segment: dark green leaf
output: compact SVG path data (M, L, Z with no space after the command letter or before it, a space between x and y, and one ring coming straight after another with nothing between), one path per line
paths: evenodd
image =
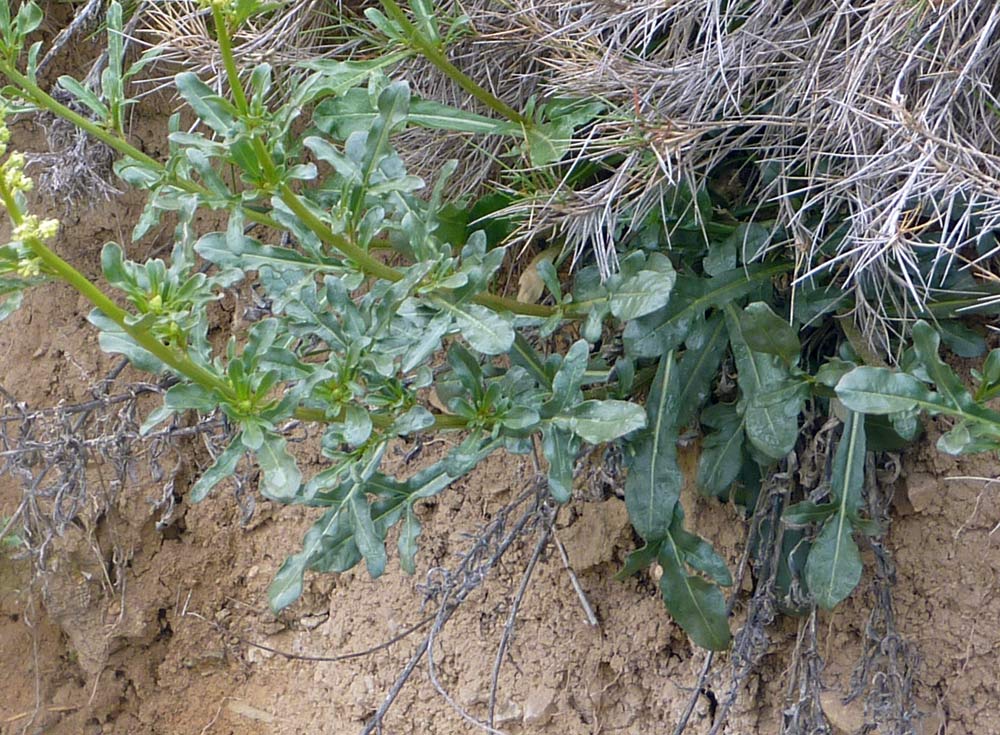
M798 437L798 417L806 392L806 384L799 381L784 382L789 373L778 357L751 350L745 336L742 319L734 306L730 304L724 307L731 345L738 372L738 381L746 404L745 413L745 428L748 439L757 450L774 459L782 459L794 446Z
M737 245L735 239L731 236L722 241L713 241L709 243L708 251L704 258L702 263L705 273L710 276L716 276L736 268L737 264Z
M941 331L941 339L950 351L963 358L976 358L986 353L987 346L985 339L978 333L961 322L953 320L942 320L938 322L938 327Z
M670 539L666 543L672 541L682 553L685 562L693 568L705 574L717 584L726 587L731 586L733 582L731 574L725 561L708 541L684 529L684 513L679 502L675 507L670 532Z
M852 411L848 416L834 457L831 481L831 496L834 512L825 523L810 551L806 566L806 579L816 602L825 609L831 609L853 591L861 577L861 562L858 549L852 537L853 523L862 504L866 448L863 416ZM813 509L804 506L800 515Z
M866 440L864 416L849 411L844 427L843 433L834 456L831 480L831 500L843 510L839 511L851 518L855 517L862 504L862 490L864 483L866 448Z
M935 384L938 393L954 408L976 414L979 408L962 381L951 367L946 364L939 356L939 335L930 325L919 320L913 327L913 343L918 358Z
M678 277L667 306L630 322L624 331L623 338L627 353L635 357L657 357L678 346L683 342L692 325L711 307L717 308L741 298L763 284L769 283L772 278L789 270L788 263L757 265L732 270L707 280L682 276Z
M647 402L648 428L625 446L627 473L625 488L625 499L630 519L637 533L647 542L654 542L664 538L668 532L683 482L683 477L677 462L676 442L677 438L676 410L678 375L673 352L661 359Z
M833 608L853 591L860 580L862 572L862 563L858 548L852 536L853 529L849 519L840 513L828 520L813 543L806 563L805 578L815 601L821 607L828 610Z
M657 558L661 544L661 542L645 543L643 546L629 553L623 567L615 576L617 580L622 581L649 567Z
M744 463L744 424L735 407L725 404L715 404L702 413L701 422L717 430L706 435L702 442L702 449L698 465L697 482L700 492L717 497L727 497L731 486L738 476Z
M739 255L739 260L744 263L751 263L761 255L771 239L772 233L768 228L758 223L745 223L741 222L726 240L732 242Z
M746 307L741 318L743 336L749 348L754 351L778 356L787 364L794 364L798 360L801 347L797 334L791 325L779 316L765 302L754 302Z
M706 321L694 328L687 338L685 351L678 364L679 376L679 397L677 401L678 411L676 422L678 427L685 427L691 422L707 398L728 344L728 334L725 327L725 321L721 314L715 314Z
M818 369L814 376L817 382L830 388L835 388L840 379L858 365L838 358L830 358Z
M798 426L799 416L808 393L808 384L804 381L793 379L777 384L771 384L754 394L746 404L744 424L747 437L756 449L773 459L782 459L793 449L798 439Z
M728 648L731 635L729 629L725 598L719 587L698 576L690 575L686 572L682 559L682 553L672 542L668 541L661 546L658 558L663 569L660 585L661 593L668 611L696 645L711 650L722 651Z

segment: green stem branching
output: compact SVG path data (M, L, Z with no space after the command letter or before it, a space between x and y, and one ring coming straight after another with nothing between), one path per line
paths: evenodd
M525 128L532 127L532 121L478 84L448 60L445 54L414 25L394 0L380 0L386 12L402 29L409 44L462 89L485 106L503 117Z

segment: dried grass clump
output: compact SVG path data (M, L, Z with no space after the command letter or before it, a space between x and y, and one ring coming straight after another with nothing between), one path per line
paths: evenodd
M743 167L744 199L775 209L801 262L798 282L830 270L854 293L857 316L873 345L888 345L899 314L916 313L954 268L967 266L988 273L997 246L990 232L1000 225L1000 8L993 0L749 0L740 3L711 0L448 0L434 5L443 27L465 15L464 35L447 43L452 62L502 99L521 109L531 97L593 97L607 102L607 115L577 135L570 156L598 163L603 171L590 186L571 188L552 171L511 172L499 163L510 141L418 130L405 133L397 144L416 174L432 180L447 158L461 161L451 185L458 195L481 191L487 185L508 189L523 223L515 241L561 237L577 254L592 253L606 275L616 266L616 250L681 180L702 187L724 167ZM242 69L266 60L280 71L308 58L369 56L387 51L361 14L377 0L342 5L332 0L290 0L285 7L252 20L236 38L236 53ZM194 0L151 0L143 4L135 37L160 53L154 85L164 86L178 68L193 70L221 86L217 49L205 14ZM395 70L420 95L470 110L477 104L424 59L412 57Z
M48 152L34 152L27 155L29 170L38 170L39 188L65 207L68 213L76 203L82 203L91 206L110 200L112 196L120 193L113 183L115 177L113 173L114 152L110 148L67 121L47 115L39 115L38 122L45 129ZM62 102L74 108L79 106L63 96ZM77 109L81 114L85 114L84 110Z
M606 269L614 266L614 245L661 203L665 192L682 178L701 186L725 159L753 160L769 171L752 194L755 200L780 205L780 217L803 256L799 280L833 268L855 293L859 318L876 344L884 344L894 324L885 315L917 310L953 267L987 263L996 247L983 237L1000 224L1000 6L991 0L762 0L722 3L711 0L578 0L563 2L469 0L453 6L468 14L474 34L453 49L455 63L513 105L535 92L561 96L591 95L609 102L615 118L585 133L573 155L606 162L613 151L623 156L599 183L577 192L558 185L522 205L528 224L523 236L563 234L576 249L592 249ZM410 70L419 93L456 104L468 103L423 64ZM821 252L840 228L833 253Z
M280 74L289 71L297 63L345 53L358 42L345 37L340 31L341 4L332 0L287 0L279 9L250 18L233 36L233 50L238 67L248 75L256 65L267 62ZM154 90L172 86L173 76L180 71L193 71L209 84L221 90L225 75L220 54L211 27L211 11L199 6L198 0L149 0L142 6L135 38L157 61L158 74L149 76L142 81Z

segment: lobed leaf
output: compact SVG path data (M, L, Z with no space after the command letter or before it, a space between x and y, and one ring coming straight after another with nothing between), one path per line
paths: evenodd
M204 499L219 482L233 475L240 460L246 452L241 435L237 434L226 449L218 455L212 465L202 473L198 480L192 485L187 495L187 500L192 503L197 503Z

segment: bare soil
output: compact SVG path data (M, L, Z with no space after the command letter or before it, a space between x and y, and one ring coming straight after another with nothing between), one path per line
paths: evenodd
M27 564L0 555L0 670L5 671L0 707L0 734L227 735L360 732L422 639L423 630L367 656L341 662L318 662L282 655L331 657L378 646L431 613L424 592L437 567L452 567L480 528L533 481L535 470L525 458L499 457L425 507L417 574L409 578L393 566L382 579L371 580L362 566L341 576L308 576L304 598L278 618L267 611L266 587L287 554L296 550L313 513L261 502L246 525L231 489L190 508L181 497L188 481L207 460L194 442L164 460L180 506L162 527L164 480L155 483L141 470L120 489L101 484L100 461L89 471L106 494L52 545L45 575L33 579ZM556 534L599 624L589 624L569 571L552 544L531 579L499 677L496 726L503 732L548 735L672 732L690 700L705 658L669 619L647 574L622 582L612 578L635 543L621 499L577 499L557 517ZM894 598L898 639L914 646L912 695L923 716L913 730L923 735L1000 733L999 597L998 593L1000 501L995 487L954 476L996 476L992 458L957 460L941 455L928 443L904 454L886 547L896 567ZM452 735L479 731L458 713L485 716L498 643L538 535L528 533L454 616L433 644L435 675L451 703L432 685L425 661L416 669L385 721L383 732ZM89 308L65 286L36 289L20 312L0 326L0 385L32 408L80 402L118 360L99 351L94 331L83 320ZM823 658L821 703L834 732L905 732L874 725L877 711L863 696L845 704L851 673L863 654L877 580L871 573L838 611L817 618L817 652ZM778 733L788 704L799 699L803 621L780 616L769 630L758 669L742 683L724 733ZM100 246L110 238L124 243L142 204L138 196L126 195L64 217L59 250L89 275L97 276ZM747 533L732 508L685 493L691 527L714 542L735 569ZM694 705L687 732L707 734L730 685L721 655ZM23 493L16 476L0 476L0 515L13 513ZM41 148L41 132L27 123L16 132L20 146ZM748 579L734 618L739 626L750 584ZM237 305L226 303L218 318L238 317ZM402 464L413 447L400 445L393 460ZM60 204L39 199L39 205L64 215ZM138 377L124 372L116 385Z

